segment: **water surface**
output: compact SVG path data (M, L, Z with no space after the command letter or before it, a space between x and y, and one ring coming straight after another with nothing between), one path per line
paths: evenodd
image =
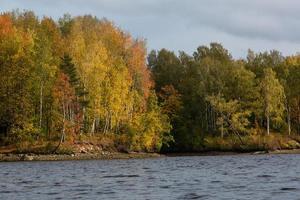
M229 199L285 199L289 200L300 199L300 155L235 155L233 156L205 156L169 157L150 159L111 160L39 162L22 162L0 163L0 199L10 200L17 199L111 199Z

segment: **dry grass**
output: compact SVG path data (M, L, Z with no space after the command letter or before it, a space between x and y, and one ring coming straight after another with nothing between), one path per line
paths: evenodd
M251 135L241 137L242 142L237 136L228 136L224 138L216 137L209 137L205 138L205 150L212 151L228 151L249 152L254 151L271 150L292 149L296 149L300 148L300 142L299 136L292 136L284 135L276 133L273 133L269 135Z

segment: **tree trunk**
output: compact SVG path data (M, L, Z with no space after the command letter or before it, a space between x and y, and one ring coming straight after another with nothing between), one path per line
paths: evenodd
M268 114L267 117L267 135L270 135L270 119Z
M207 133L208 131L208 107L206 101L205 104L205 116L206 128Z
M86 114L86 104L85 106L86 98L86 94L85 94L86 92L85 85L83 85L83 92L84 90L83 98L84 104L83 102L82 111L83 127L80 128L81 131L80 132L81 134L83 129L83 132L87 131L86 129L87 125Z
M221 121L221 137L223 140L224 136L224 124L227 119L226 120L226 116L221 113L220 117Z
M298 135L300 132L300 112L298 115Z
M297 128L297 132L299 135L300 131L300 98L298 98L298 104L297 108L298 106L297 111L298 117L297 122L298 120Z
M66 113L65 104L63 103L62 107L63 105L63 127L61 137L59 143L53 151L52 153L56 153L56 152L59 148L61 144L65 141L65 123Z
M216 111L213 111L213 129L215 133L217 129L217 115Z
M222 121L221 130L221 137L223 140L224 134L224 132L223 123Z
M91 135L94 135L95 131L95 119L94 117L92 124L91 131Z
M65 105L63 103L63 128L61 138L61 142L64 142L65 138L65 127L66 113Z
M103 133L106 134L108 129L109 119L108 118L108 114L106 113L105 121L104 130L103 128Z
M40 105L39 120L39 127L41 130L42 126L42 122L43 108L43 81L41 81L40 88Z
M287 117L288 129L288 133L290 136L291 132L291 121L290 112L290 108L288 105L287 110Z

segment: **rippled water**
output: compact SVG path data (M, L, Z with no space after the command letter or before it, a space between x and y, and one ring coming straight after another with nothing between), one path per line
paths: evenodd
M170 157L151 159L113 160L75 161L47 162L26 162L0 163L0 199L10 200L15 199L127 199L256 199L284 199L288 200L295 199L300 199L300 155L234 155L236 156Z

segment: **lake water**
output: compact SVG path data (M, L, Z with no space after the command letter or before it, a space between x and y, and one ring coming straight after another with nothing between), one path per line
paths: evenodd
M41 162L22 162L0 163L0 199L10 200L17 199L96 199L190 199L279 199L291 200L300 198L300 155L235 155L233 156L207 156L167 157L151 159L109 160L75 161Z

